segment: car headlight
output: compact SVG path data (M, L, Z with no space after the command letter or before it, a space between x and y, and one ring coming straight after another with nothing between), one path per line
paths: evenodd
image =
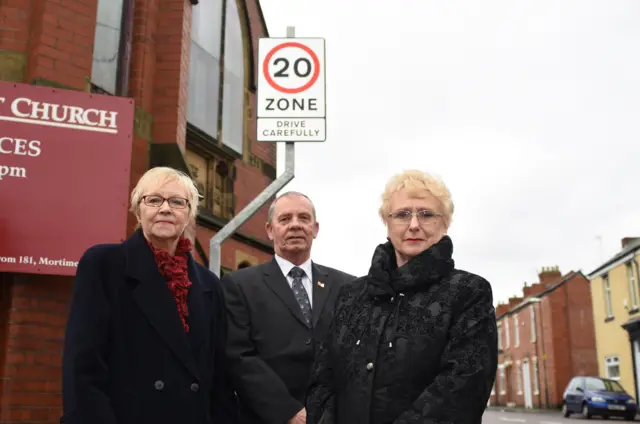
M605 399L603 397L599 396L595 396L591 397L591 400L595 402L605 402Z
M636 404L635 400L634 399L630 399L625 403L630 404Z

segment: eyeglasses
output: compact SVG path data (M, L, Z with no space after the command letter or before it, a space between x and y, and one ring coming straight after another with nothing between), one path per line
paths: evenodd
M420 225L431 225L435 223L439 217L441 217L444 215L428 210L420 210L415 212L407 210L399 210L389 214L389 217L391 217L394 223L405 225L409 224L415 215Z
M146 196L143 196L141 200L148 206L158 208L162 206L166 200L168 204L172 209L183 209L187 207L190 207L190 203L187 199L179 197L175 197L165 198L161 196L155 195L150 195Z

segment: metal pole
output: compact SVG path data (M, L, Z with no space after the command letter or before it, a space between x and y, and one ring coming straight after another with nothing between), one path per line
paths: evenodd
M285 171L255 198L239 213L232 219L219 231L210 239L209 264L210 270L220 277L221 259L221 244L229 237L240 227L252 217L273 197L295 177L295 142L285 142ZM295 38L295 27L287 27L287 38Z

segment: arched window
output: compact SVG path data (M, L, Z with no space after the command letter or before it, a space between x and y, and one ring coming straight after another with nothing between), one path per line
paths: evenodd
M220 83L222 35L221 30L223 17L222 10L223 0L208 0L200 2L192 8L192 25L190 55L188 101L187 118L190 123L213 138L218 139L218 128L220 96Z
M120 46L122 34L122 30L123 8L124 4L123 0L98 0L97 9L91 78L91 83L103 91L110 94L116 94L117 88L118 71L120 63Z
M245 83L244 50L244 42L242 28L242 17L236 0L206 0L193 7L192 20L192 34L189 83L188 122L207 135L217 143L221 143L239 154L243 153L244 125L244 87Z
M239 153L243 152L244 110L244 82L245 78L244 59L244 45L239 11L235 0L226 0L225 41L224 80L222 120L222 143Z

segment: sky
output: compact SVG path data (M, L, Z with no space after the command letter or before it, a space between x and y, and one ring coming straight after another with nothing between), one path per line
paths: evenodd
M588 273L620 250L620 238L640 235L640 151L638 117L640 110L640 0L461 1L403 0L393 2L374 0L261 0L263 10L271 37L285 37L287 26L295 26L296 36L326 38L327 142L296 144L295 177L282 191L296 190L309 194L317 209L320 231L312 250L313 261L360 276L367 273L375 247L386 240L386 229L377 214L381 194L389 177L406 169L418 169L439 175L451 190L456 211L449 232L454 244L455 267L483 276L492 284L495 303L522 294L522 284L536 282L541 267L558 265L563 274L575 269ZM284 171L284 145L278 144L278 175Z

